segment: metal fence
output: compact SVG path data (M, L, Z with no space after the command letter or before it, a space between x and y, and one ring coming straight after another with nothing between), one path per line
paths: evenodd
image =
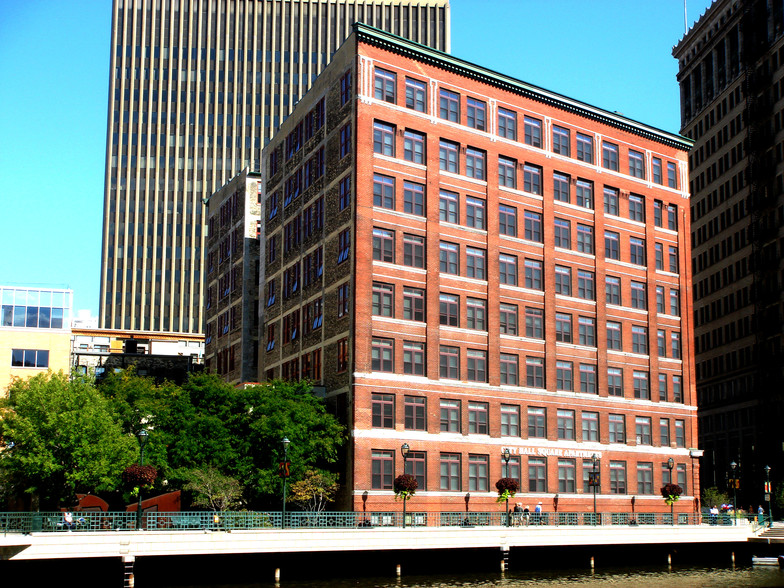
M763 515L701 514L676 513L674 517L669 513L610 513L572 512L510 513L508 519L505 512L406 512L405 527L507 527L521 529L541 527L616 526L682 525L702 525L720 527L735 525L751 525L754 529L771 523L769 517ZM284 521L281 512L221 512L188 511L184 512L143 512L141 529L147 531L177 531L196 530L225 531L244 530L324 528L356 529L403 526L403 512L287 512ZM63 512L0 512L0 533L129 531L138 529L136 512L74 512L71 522L66 522Z

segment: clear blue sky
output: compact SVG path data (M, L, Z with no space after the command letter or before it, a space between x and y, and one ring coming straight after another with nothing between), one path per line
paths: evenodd
M0 243L0 283L67 286L74 290L74 309L90 309L95 316L98 310L111 10L111 0L0 0ZM452 52L454 56L668 131L679 131L679 91L675 80L677 65L670 51L684 33L683 0L452 0ZM686 0L690 26L710 4L712 0Z

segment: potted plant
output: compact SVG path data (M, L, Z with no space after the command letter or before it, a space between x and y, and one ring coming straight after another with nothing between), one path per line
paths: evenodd
M501 478L496 483L496 487L498 491L499 495L497 499L498 503L506 501L506 523L509 527L509 499L514 497L519 490L519 485L518 481L512 478Z
M674 503L679 500L683 490L678 484L668 483L661 488L661 492L666 504L670 506L671 510L671 524L674 524L674 516L673 512L674 508Z
M406 527L406 503L415 493L418 487L418 483L415 477L409 474L403 474L396 477L393 484L394 491L397 499L403 499L403 527Z

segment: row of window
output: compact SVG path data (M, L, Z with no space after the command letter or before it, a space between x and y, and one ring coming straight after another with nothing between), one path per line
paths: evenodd
M49 350L20 349L12 349L11 356L11 367L49 368Z
M522 142L536 148L544 148L543 133L543 120L525 115L518 117L518 112L498 106L496 121L491 121L488 116L487 101L467 95L464 100L458 92L441 87L438 91L438 115L441 119L460 124L485 132L495 129L498 136L518 142L518 118L522 119L523 125ZM598 142L594 136L558 125L553 124L550 145L552 152L591 164L599 164L595 150ZM642 179L649 177L655 183L678 188L677 164L652 155L648 166L643 152L630 148L626 151L629 175ZM378 100L394 104L398 104L398 86L397 73L376 67L374 75L374 97ZM427 82L405 76L404 103L406 107L419 112L427 113ZM601 166L608 170L620 171L620 145L601 139Z
M654 462L638 462L630 467L636 468L637 485L633 492L627 477L627 461L611 460L604 469L609 477L609 483L601 483L601 464L596 464L590 459L552 458L514 455L507 462L501 458L497 477L516 479L521 487L532 493L556 492L565 494L578 493L578 488L585 494L595 493L654 495L660 487L672 481L672 475L667 462L660 462L659 484L654 484ZM416 477L419 491L434 490L461 492L466 489L471 492L488 492L491 488L491 455L468 453L467 458L462 453L439 452L437 465L438 471L438 480L428 480L428 455L426 451L411 450L404 462L405 473ZM392 490L396 469L394 450L372 449L371 454L371 488L375 490ZM687 465L679 462L675 467L676 480L686 494L687 491ZM523 465L527 465L527 477L523 478ZM551 485L547 480L554 477L558 482ZM465 473L463 463L469 464Z

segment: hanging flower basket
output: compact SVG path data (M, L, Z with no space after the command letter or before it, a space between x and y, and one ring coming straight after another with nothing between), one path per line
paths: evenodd
M680 497L683 492L683 490L678 484L668 483L661 488L661 492L662 496L665 500L665 503L670 506L674 503L678 501Z
M519 485L518 481L512 478L501 478L496 483L496 487L498 491L499 495L497 502L503 502L514 497L519 490Z
M405 500L407 500L414 495L418 487L418 482L414 476L407 474L403 474L395 478L393 486L396 497Z
M125 469L122 474L122 478L123 482L126 486L134 488L141 487L148 487L152 485L156 479L158 474L157 468L149 465L145 466L141 466L137 464L133 464Z

